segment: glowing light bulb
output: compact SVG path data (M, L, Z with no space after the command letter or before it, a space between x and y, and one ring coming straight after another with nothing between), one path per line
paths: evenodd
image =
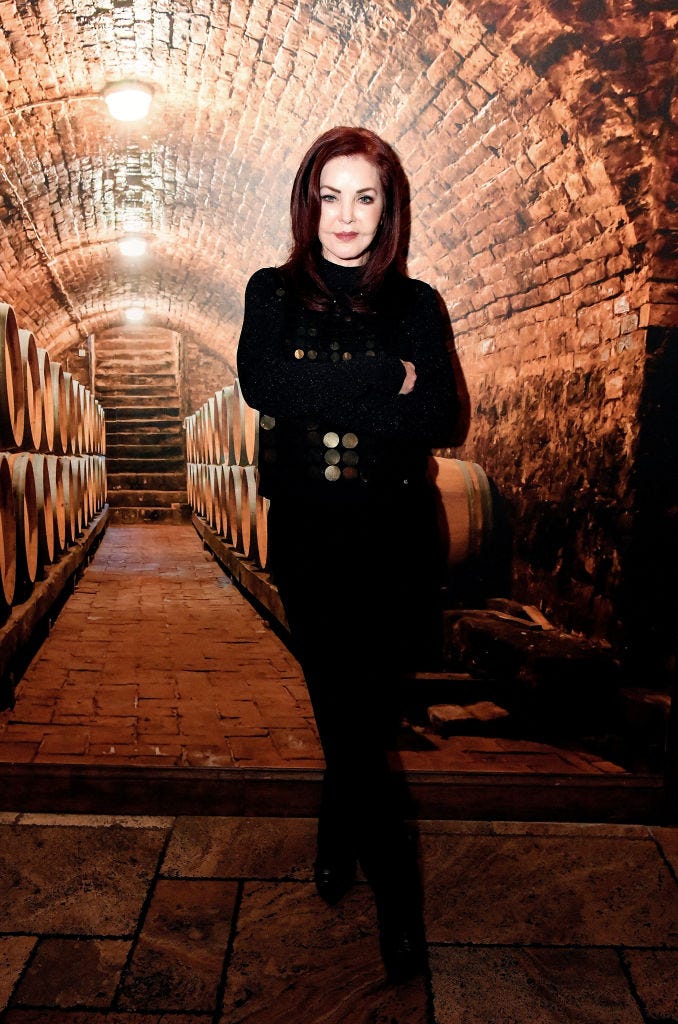
M117 120L128 122L140 120L148 114L152 97L152 91L149 86L142 83L130 81L122 81L105 87L102 94L111 116Z
M122 254L126 257L139 257L145 254L147 246L146 240L138 236L130 235L120 240L119 247Z
M140 307L130 307L126 309L125 314L126 320L131 323L137 323L143 321L144 317L144 310Z

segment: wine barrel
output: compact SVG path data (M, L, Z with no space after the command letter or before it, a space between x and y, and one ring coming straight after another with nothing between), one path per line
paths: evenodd
M242 533L241 508L242 486L242 467L238 465L229 466L227 494L228 541L236 551L242 551Z
M43 568L55 561L56 550L55 519L52 494L51 480L47 455L36 453L31 456L34 471L38 520L38 541L39 563Z
M16 554L16 581L15 600L22 602L30 596L37 577L39 561L38 518L36 487L33 462L30 453L19 453L10 457L17 537Z
M475 463L455 459L432 456L429 461L429 470L436 492L439 524L443 541L446 546L448 566L460 564L480 555L486 547L492 532L493 520L492 497L489 481L482 467Z
M90 460L86 455L71 457L78 480L78 490L80 525L81 530L88 525L94 514L94 491Z
M0 301L0 448L7 450L21 449L24 431L25 408L21 352L18 329L13 306Z
M68 450L69 440L69 425L68 418L69 414L65 374L62 364L51 360L50 367L52 382L53 410L54 428L53 453L60 456L65 455Z
M62 457L49 453L46 457L50 479L50 484L54 521L55 554L60 554L64 552L68 543L67 538L66 507L64 491Z
M258 494L256 501L256 527L257 549L257 562L260 568L267 571L269 567L268 542L268 514L271 500Z
M42 439L43 399L41 387L41 377L37 345L33 334L30 330L20 328L18 332L22 364L22 383L24 398L24 427L21 448L30 451L39 449Z
M233 463L243 466L255 465L258 457L259 437L259 412L248 405L242 394L237 377L233 383L232 404L231 408L232 416Z
M257 471L254 465L241 466L240 522L240 542L239 549L249 560L258 561L257 508Z
M0 613L5 619L11 608L16 593L17 549L17 534L14 507L14 498L11 466L8 458L4 453L0 455Z
M80 531L82 519L79 507L80 499L78 491L79 485L79 480L77 471L70 456L59 456L62 472L62 479L64 499L65 519L66 545L70 546L76 541Z
M237 461L235 455L234 420L234 385L229 385L221 389L219 401L217 405L218 419L218 427L220 435L223 460L226 465L232 465ZM238 434L238 444L241 442Z
M42 427L39 448L42 453L49 453L53 451L55 426L54 411L53 388L50 359L47 350L37 346L37 352L42 409Z
M196 447L195 442L195 413L184 418L183 424L185 439L185 443L186 463L190 464L195 462Z
M71 372L64 371L67 417L67 444L66 453L77 456L81 452L82 428L79 400L78 382Z

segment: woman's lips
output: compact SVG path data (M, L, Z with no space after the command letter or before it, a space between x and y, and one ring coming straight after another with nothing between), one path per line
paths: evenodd
M353 232L351 233L336 233L335 236L339 241L350 241L358 237L358 232Z

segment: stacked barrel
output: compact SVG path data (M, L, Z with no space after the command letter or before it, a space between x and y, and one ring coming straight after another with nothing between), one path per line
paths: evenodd
M194 413L184 420L186 441L188 501L196 514L205 519L209 526L238 552L262 569L268 568L267 532L268 500L257 495L258 469L259 413L244 402L237 378L233 384L219 390Z
M28 600L36 581L47 575L50 567L74 543L106 501L104 410L91 393L57 362L50 359L46 350L38 347L33 332L18 328L13 306L0 301L0 615L6 618L13 606Z

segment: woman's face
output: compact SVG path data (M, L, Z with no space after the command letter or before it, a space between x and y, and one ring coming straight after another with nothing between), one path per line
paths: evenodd
M318 235L322 248L322 254L328 261L344 266L359 266L366 262L369 248L377 232L384 204L384 198L377 168L361 155L334 157L322 167L320 179L320 195L321 211L318 229Z

